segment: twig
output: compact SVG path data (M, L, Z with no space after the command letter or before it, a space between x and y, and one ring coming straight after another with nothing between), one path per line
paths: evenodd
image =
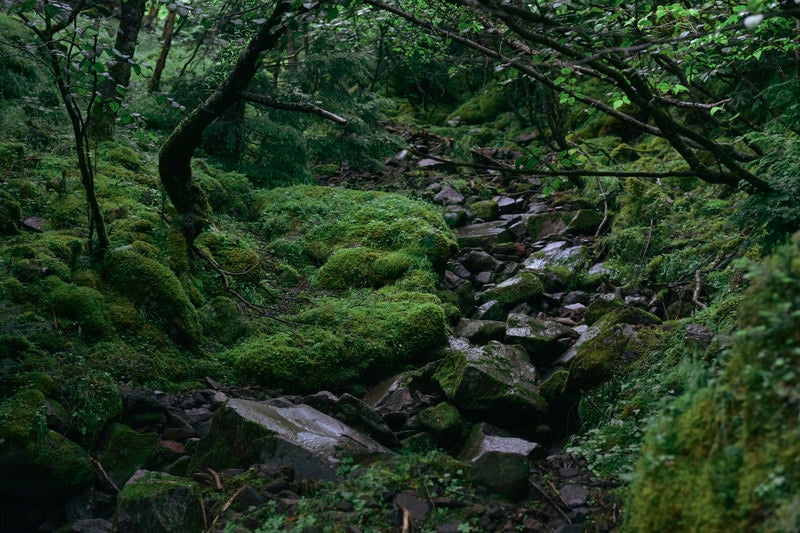
M214 488L217 490L222 490L223 488L219 474L211 468L207 468L206 470L212 477L214 481Z
M114 481L110 478L102 465L98 460L91 456L89 456L89 460L101 474L103 477L116 492L120 492L119 488Z
M201 510L203 521L203 531L210 531L210 529L208 525L208 519L205 504L204 498L201 495L199 498Z
M245 483L245 484L235 491L233 495L224 503L219 512L212 521L210 526L206 531L210 533L214 527L221 518L224 513L228 510L235 500L249 485L249 483Z
M608 204L606 194L600 180L599 176L595 176L596 183L601 193L603 200L604 210L603 214L603 218L600 223L595 233L594 237L598 238L602 230L608 219Z
M531 481L532 486L541 494L550 505L558 511L567 522L569 524L573 523L570 518L557 502L556 502L536 483ZM558 491L555 492L558 493Z
M248 92L245 92L240 95L244 100L273 108L297 112L310 113L342 125L347 125L348 121L347 119L317 106L309 102L284 102L276 100L267 96Z
M695 271L695 286L692 297L692 303L693 303L702 309L706 309L708 305L698 300L702 289L701 274L700 268Z

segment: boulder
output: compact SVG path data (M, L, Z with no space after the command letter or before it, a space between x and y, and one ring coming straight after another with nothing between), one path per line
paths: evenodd
M398 442L394 434L377 412L362 400L350 394L346 393L337 398L334 394L327 391L323 391L304 398L303 403L321 411L342 421L357 430L373 438L385 446L396 446Z
M498 202L491 200L481 200L471 204L470 207L471 211L475 214L475 216L486 221L494 220L500 215Z
M139 470L131 478L122 489L117 498L117 508L113 524L113 532L127 532L170 533L180 531L202 531L204 527L199 487L190 480L159 472Z
M524 271L508 279L483 292L481 296L481 302L487 302L493 300L497 301L509 308L521 303L530 303L538 299L544 291L543 283L537 274L528 271Z
M533 253L525 260L523 265L526 270L541 272L565 267L572 270L580 269L588 264L589 255L589 251L587 247L582 245L571 246L567 241L556 241L548 244L542 249Z
M604 216L596 210L580 209L575 211L555 211L540 213L530 217L528 225L528 235L535 241L549 237L567 235L594 235Z
M483 303L478 307L475 310L472 316L474 320L483 321L504 321L507 315L507 311L505 306L497 300L490 300Z
M65 496L87 485L92 481L94 472L86 452L77 444L47 427L46 422L47 401L39 390L26 389L0 403L0 470L3 474L0 478L0 495L15 495L34 499Z
M464 257L462 261L463 265L472 273L476 273L485 271L496 272L502 268L503 263L484 250L470 250Z
M506 344L518 344L524 347L535 363L552 361L567 349L578 335L573 329L553 320L535 318L521 313L510 313L507 318L505 340Z
M444 205L456 205L464 202L464 196L456 190L451 185L444 185L438 193L434 196L433 201L436 203Z
M336 470L343 457L351 457L357 461L376 455L392 453L382 445L341 422L307 405L302 404L296 405L282 399L263 402L240 399L232 399L215 413L210 431L199 443L190 469L201 470L208 467L219 469L234 467L245 468L254 463L260 463L275 466L291 466L299 479L332 480L337 479Z
M518 346L507 346L493 340L484 346L474 346L464 339L451 338L450 354L442 361L434 377L439 383L448 398L456 407L488 416L499 425L514 425L522 421L529 425L541 417L547 409L547 404L538 391L536 369L532 366L524 349Z
M518 438L498 436L490 434L491 430L485 423L475 425L457 458L472 465L471 474L474 483L485 487L491 491L513 499L521 498L527 493L530 470L529 459L537 453L541 452L543 448L539 444Z
M373 408L391 428L397 430L403 427L407 420L424 409L436 404L442 397L441 393L438 389L438 384L433 381L430 376L437 363L433 363L421 369L405 372L383 381L368 391L364 398L365 403Z
M445 447L449 447L456 443L461 436L464 429L464 422L457 408L447 402L443 402L435 406L427 408L420 412L417 418L417 423L430 433L434 441L438 444Z
M502 321L492 320L474 320L461 318L454 331L456 336L465 338L474 344L484 344L492 340L502 341L506 332L506 323Z
M464 226L456 229L456 234L460 248L480 248L485 250L489 250L497 243L511 242L513 239L513 234L508 230L506 221L500 220Z

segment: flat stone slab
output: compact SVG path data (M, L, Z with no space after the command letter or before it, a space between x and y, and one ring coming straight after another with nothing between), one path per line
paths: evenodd
M488 251L494 245L500 243L511 242L513 235L507 228L507 221L500 220L464 226L456 229L456 233L460 248L482 248Z

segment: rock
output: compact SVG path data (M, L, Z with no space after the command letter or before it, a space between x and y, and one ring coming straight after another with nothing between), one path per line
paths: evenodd
M507 214L511 213L516 212L524 208L524 198L514 198L505 196L495 198L495 200L497 203L500 214Z
M0 473L0 495L13 495L36 499L66 496L89 484L93 478L94 471L84 450L66 437L47 428L46 421L46 399L40 391L26 388L0 403Z
M441 363L434 377L439 383L450 401L458 408L484 414L500 425L512 425L523 420L527 426L541 417L547 408L547 403L539 393L536 381L536 370L530 363L523 348L516 346L508 346L492 340L485 346L473 346L463 339L451 338L450 353Z
M507 311L505 306L497 300L489 300L479 306L473 314L473 319L481 321L504 321L507 315Z
M539 272L548 271L565 267L569 269L573 272L580 270L588 263L589 255L588 248L582 245L570 246L566 241L556 241L548 244L542 249L533 253L525 260L523 265L526 270Z
M199 488L193 481L163 473L140 470L124 485L117 498L117 508L114 520L114 531L123 532L145 531L149 533L170 533L180 531L201 531L204 527Z
M560 355L578 335L573 329L559 323L554 320L534 318L525 314L511 313L507 317L505 342L509 344L519 344L525 348L534 363L551 361Z
M587 488L579 485L571 484L566 484L559 489L559 494L562 500L569 506L573 508L582 506L586 504L588 500L589 492Z
M418 414L417 419L418 423L426 430L430 432L435 442L444 447L449 447L455 443L462 434L464 427L464 422L457 408L446 401L435 406L424 409Z
M460 248L480 248L486 250L490 250L496 243L512 242L513 236L507 228L507 222L501 220L497 221L487 222L464 226L456 229L456 234Z
M375 439L386 446L396 446L398 442L394 434L378 413L363 401L350 394L346 393L338 398L330 392L324 391L304 398L304 403L340 420L357 430Z
M544 291L544 287L542 282L538 275L532 272L523 271L517 275L510 278L483 292L480 298L484 302L495 300L501 303L508 309L520 303L532 303L540 297Z
M433 201L436 203L444 205L457 205L464 202L464 196L449 185L444 185L440 191L434 196Z
M335 480L337 467L343 457L351 457L358 461L374 455L392 453L382 445L341 422L307 405L296 405L283 401L277 405L249 400L233 399L215 413L209 434L201 440L190 469L237 467L245 468L256 462L274 466L291 465L299 479Z
M113 525L111 521L101 518L94 518L92 519L83 519L75 520L70 526L69 533L111 533Z
M529 219L528 228L528 235L535 240L539 240L554 236L571 235L594 235L603 218L602 214L593 210L581 209L576 211L553 211L536 214Z
M407 420L424 409L438 402L441 397L441 392L436 393L433 389L438 389L438 384L434 384L427 373L435 368L435 363L418 370L406 372L385 380L374 387L364 396L365 403L373 408L380 415L390 428L397 430L403 427Z
M161 451L159 434L148 432L138 432L123 424L115 423L109 428L104 442L97 456L110 478L119 486L125 483L137 470L151 466L151 462L158 456Z
M455 335L459 337L464 337L474 344L484 344L492 340L500 341L504 338L506 330L506 323L502 321L488 320L472 320L461 318L454 331Z
M464 257L462 261L463 265L472 273L483 272L483 271L496 272L502 268L503 263L494 258L492 255L483 250L470 250Z
M453 273L460 278L466 279L471 278L472 272L462 264L458 262L454 261L450 261L447 266L447 270Z
M472 203L469 208L474 212L475 216L485 221L491 221L496 219L500 215L498 203L493 200L483 200Z
M529 458L542 447L538 444L517 438L496 436L488 434L486 424L478 424L474 428L467 439L464 446L458 456L459 459L472 465L471 473L474 483L484 486L491 491L513 499L521 498L527 493L530 471Z

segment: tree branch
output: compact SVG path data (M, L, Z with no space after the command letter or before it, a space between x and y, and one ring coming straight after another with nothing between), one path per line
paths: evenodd
M319 107L309 102L284 102L276 100L268 96L249 92L243 92L239 95L246 101L277 109L313 114L342 125L346 125L349 120Z

